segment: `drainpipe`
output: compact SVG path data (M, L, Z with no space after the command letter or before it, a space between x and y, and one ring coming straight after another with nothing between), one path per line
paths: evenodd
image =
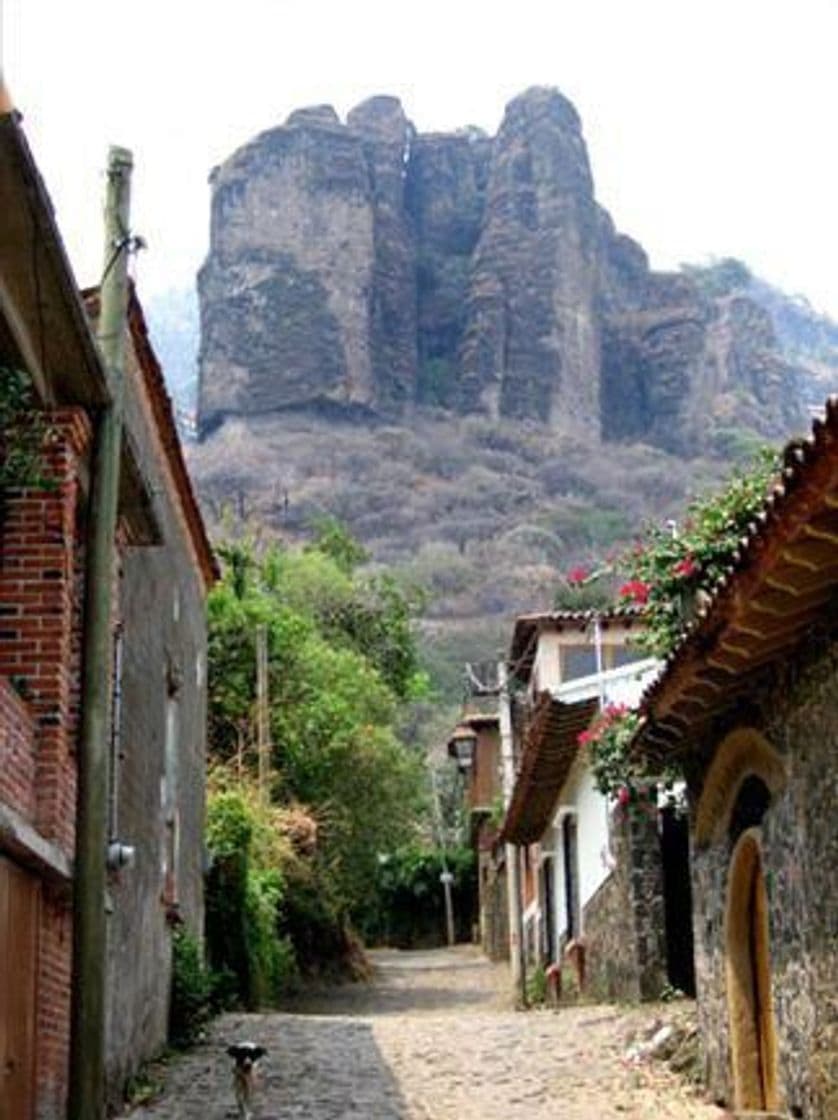
M522 1006L526 1006L526 972L525 968L520 878L520 852L516 845L507 842L505 849L510 960L513 989ZM498 665L499 709L499 724L504 808L507 812L511 802L515 780L515 776L510 697L506 664L501 660Z
M105 212L105 262L100 294L99 345L108 376L112 402L103 411L97 428L92 469L87 548L80 735L78 750L78 779L73 914L73 954L69 1115L75 1120L103 1120L105 1113L106 862L108 837L109 753L112 700L111 677L113 662L113 593L116 556L115 539L118 507L124 385L124 344L128 287L127 273L131 153L115 146L109 150Z

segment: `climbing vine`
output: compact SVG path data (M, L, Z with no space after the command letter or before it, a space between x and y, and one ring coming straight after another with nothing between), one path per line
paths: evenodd
M0 366L0 491L27 486L45 486L42 455L44 442L49 432L43 413L38 407L30 378L23 372Z
M632 603L644 607L645 626L636 640L638 646L653 656L666 656L677 645L686 624L718 578L726 572L745 532L762 506L780 468L780 456L772 449L763 449L749 469L738 470L720 493L693 501L681 526L650 526L641 541L623 557L619 566L626 578L617 591L620 603Z

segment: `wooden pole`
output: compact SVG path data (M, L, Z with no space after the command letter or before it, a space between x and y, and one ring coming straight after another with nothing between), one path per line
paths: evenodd
M111 401L104 410L97 428L92 474L89 517L80 731L73 908L73 951L69 1114L75 1120L102 1120L105 1114L105 988L107 941L106 900L106 866L108 831L109 753L112 714L113 606L116 531L119 493L124 383L124 352L128 289L128 240L132 155L122 147L109 149L105 214L105 248L98 331L101 354L107 369Z
M447 943L449 947L454 945L456 938L452 890L453 876L448 866L442 812L435 771L431 768L431 778L435 816L437 826L441 868L440 881L443 887L446 922L446 931Z
M505 863L506 867L510 962L513 990L523 1006L527 1005L525 956L523 937L523 921L520 876L520 852L516 845L507 842L505 846ZM504 809L508 811L515 783L515 769L510 697L506 664L502 660L498 665L499 709L499 721Z
M259 625L256 632L257 692L257 712L258 785L261 799L265 802L269 801L270 791L271 750L270 735L267 630L265 625Z

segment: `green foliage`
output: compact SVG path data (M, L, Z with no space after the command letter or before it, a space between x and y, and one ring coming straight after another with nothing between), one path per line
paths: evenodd
M172 937L172 977L169 1019L169 1042L176 1047L188 1047L196 1042L210 1016L213 987L212 977L203 960L199 940L184 927L175 931Z
M313 526L314 530L314 540L307 550L318 552L330 558L342 572L348 575L369 559L368 553L339 520L327 515L315 519Z
M253 1009L276 1002L282 992L293 983L297 972L292 945L279 933L279 912L285 891L285 874L295 858L290 843L283 837L283 811L261 801L252 782L233 783L232 777L218 768L211 773L205 838L213 859L207 881L206 900L206 927L208 951L213 967L223 979L218 986L224 990L224 1001L242 1003Z
M528 1006L540 1006L546 1003L548 989L545 969L543 964L539 964L527 975L526 984L526 997Z
M439 849L417 841L380 857L377 869L377 909L366 914L362 931L372 940L405 948L439 944L445 937L445 918L444 895L440 877L445 866L453 876L452 890L457 940L470 940L476 897L476 868L473 849L462 846L452 847L443 858Z
M750 468L736 471L725 489L715 495L696 500L688 507L687 516L678 530L653 524L639 544L623 558L622 567L629 578L621 590L623 598L645 603L646 625L637 645L656 656L666 656L675 646L698 601L726 571L747 527L761 508L780 467L776 452L764 449Z
M30 379L25 373L5 367L0 367L0 490L22 487L45 487L48 483L43 474L42 452L48 429L42 413L38 408Z
M316 544L302 551L272 547L260 553L246 540L224 546L225 574L209 600L209 681L211 753L226 769L210 800L207 837L215 856L207 905L212 962L232 972L249 1007L270 1001L298 966L304 971L317 970L331 954L348 959L354 954L348 923L375 905L377 856L413 837L425 803L421 755L405 746L397 733L403 703L422 692L413 627L418 602L385 574L370 576L354 570L364 556L340 525L325 524ZM255 634L260 626L267 632L272 772L269 804L246 792L253 786L254 752ZM294 831L286 818L296 803L305 806L311 834L302 854L286 839ZM271 847L270 836L285 835L284 845Z
M636 712L623 705L608 705L587 729L578 736L579 744L587 749L596 786L601 793L608 796L622 796L622 800L626 799L623 791L631 791L640 785L648 786L649 778L629 755L629 747L639 725L639 718Z
M279 868L269 868L262 870L252 870L248 876L245 899L246 937L250 961L250 1004L254 1007L261 1007L275 1002L284 989L290 986L296 976L297 964L293 946L289 938L279 934L280 905L284 894L284 884Z

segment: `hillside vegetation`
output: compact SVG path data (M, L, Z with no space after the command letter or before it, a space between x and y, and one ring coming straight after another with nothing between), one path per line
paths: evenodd
M342 520L371 553L373 565L391 565L404 586L420 586L428 593L422 644L424 662L449 698L457 698L464 659L494 657L508 644L510 620L517 613L551 606L562 586L562 575L575 565L595 565L612 550L635 540L646 518L664 520L681 512L689 495L704 491L726 473L728 465L722 460L698 459L687 462L647 445L598 444L552 433L537 424L417 412L408 426L361 424L303 414L229 421L209 439L190 448L190 460L210 527L236 532L258 525L260 533L291 542L307 538L320 515L327 513ZM750 451L754 440L739 432L737 442Z

